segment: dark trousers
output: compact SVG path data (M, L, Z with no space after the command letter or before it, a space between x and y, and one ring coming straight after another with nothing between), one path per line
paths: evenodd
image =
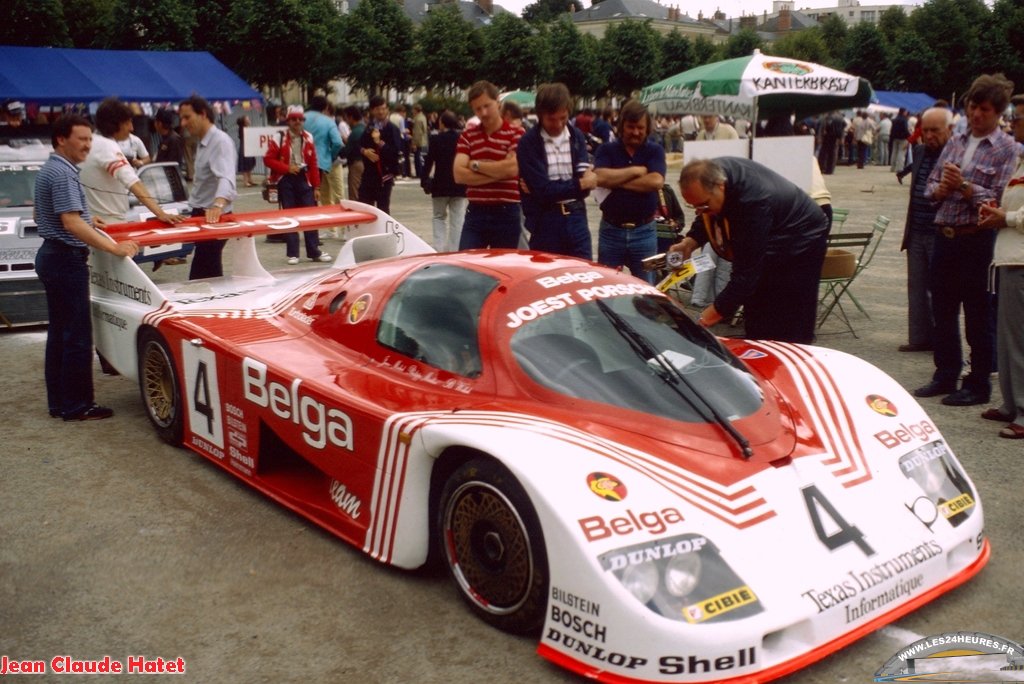
M88 248L76 248L54 240L45 240L36 255L35 268L46 292L49 320L45 350L45 383L50 414L70 414L89 407L94 403L94 390L92 372L92 335L89 286Z
M518 247L521 230L520 217L520 203L509 203L505 202L490 204L470 202L467 211L460 240L459 250L479 248L507 248L514 249Z
M227 240L207 240L196 243L189 275L190 280L213 277L219 277L223 276L222 253ZM191 217L205 216L205 208L192 208Z
M581 206L564 215L559 207L550 208L535 214L527 215L525 219L525 225L530 234L529 246L531 250L541 251L592 260L593 256L591 235L589 229L585 208Z
M838 149L838 141L834 138L823 138L818 157L821 171L825 175L833 174L836 166Z
M963 381L963 386L985 393L991 390L990 373L994 370L995 346L994 307L993 298L988 289L988 273L993 254L995 231L985 230L972 234L948 238L940 234L935 239L930 280L934 323L934 346L935 380L942 383L955 384L963 368L963 357L960 334L959 313L962 305L966 338L970 348L971 371Z
M279 199L282 209L316 206L314 191L303 174L286 174L279 179L278 184ZM306 255L309 259L317 259L321 253L319 246L319 234L317 230L310 230L303 233ZM299 251L298 234L294 232L285 233L286 253L287 257L299 257Z
M820 276L826 248L826 238L824 234L807 249L795 255L786 254L769 256L765 258L761 277L754 292L744 304L743 317L747 338L773 340L809 344L813 342L817 311Z
M390 202L392 190L394 186L393 181L382 183L379 177L373 174L367 174L364 166L364 171L359 188L358 197L358 201L375 206L382 211L389 214L390 212Z

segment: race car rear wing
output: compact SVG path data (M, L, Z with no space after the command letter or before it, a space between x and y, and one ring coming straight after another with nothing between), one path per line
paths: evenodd
M202 217L190 218L176 225L168 225L155 220L135 223L108 224L104 232L117 242L132 240L145 247L184 242L197 242L226 239L228 243L223 254L226 277L272 279L259 260L255 244L255 236L321 229L335 229L346 241L333 264L333 268L344 268L367 260L435 252L431 246L393 218L375 207L357 202L346 202L339 205L321 206L225 215L220 222L211 225ZM92 250L92 282L95 287L117 293L146 291L148 304L158 306L164 299L149 277L131 260L118 258L99 250Z

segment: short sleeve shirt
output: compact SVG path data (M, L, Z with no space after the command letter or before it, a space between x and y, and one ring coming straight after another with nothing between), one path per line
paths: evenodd
M56 240L78 248L88 246L64 228L61 218L62 214L72 212L79 213L84 221L91 224L92 220L80 180L78 168L63 156L53 153L37 175L34 194L35 217L40 237L51 240Z
M469 127L461 134L457 146L456 154L466 154L471 160L482 161L501 161L507 158L510 152L514 152L524 131L522 127L512 125L504 120L502 126L489 136L481 126ZM470 202L490 204L509 203L518 203L520 199L518 177L514 177L478 186L467 186L466 195Z

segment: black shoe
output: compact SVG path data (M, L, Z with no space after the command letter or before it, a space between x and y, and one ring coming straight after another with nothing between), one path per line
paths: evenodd
M990 399L990 392L966 387L964 387L959 390L948 395L941 400L942 404L950 406L970 406L984 404L988 403Z
M71 414L66 415L62 418L66 422L77 421L100 420L112 417L114 413L112 409L95 404L91 406Z
M900 352L929 352L934 350L931 344L908 344L899 345L898 350Z
M901 172L897 172L896 175L898 181L902 186L905 174Z
M947 383L934 380L928 384L913 391L914 396L921 398L925 398L950 394L957 391L955 383Z

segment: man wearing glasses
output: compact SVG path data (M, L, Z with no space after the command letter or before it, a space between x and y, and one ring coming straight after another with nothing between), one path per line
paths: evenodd
M695 160L682 167L679 184L683 198L699 217L683 240L670 248L688 258L697 247L710 244L717 254L733 264L732 276L728 284L701 314L699 323L707 327L733 315L742 305L747 338L813 343L818 297L818 288L826 247L828 221L820 207L799 187L761 164L743 158L722 158L714 160Z

